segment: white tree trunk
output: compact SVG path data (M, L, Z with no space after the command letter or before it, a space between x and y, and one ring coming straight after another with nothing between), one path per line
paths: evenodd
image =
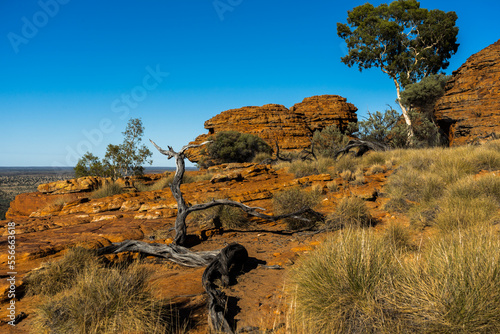
M414 136L413 125L411 119L409 115L409 111L401 102L401 88L399 83L396 78L393 78L396 87L397 93L397 100L400 107L402 111L403 116L407 125L408 125L408 139L411 140Z

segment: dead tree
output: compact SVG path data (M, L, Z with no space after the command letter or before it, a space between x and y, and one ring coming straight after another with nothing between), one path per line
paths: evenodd
M379 143L361 140L353 139L348 142L346 146L336 151L333 157L335 159L340 156L349 153L352 149L356 148L359 150L355 154L356 157L359 157L363 155L367 152L371 150L376 151L385 151L389 150L389 146Z
M292 217L307 221L310 220L299 216L312 211L310 208L305 208L293 213L279 216L267 215L257 211L265 209L257 207L250 207L239 202L225 199L213 200L206 203L188 206L184 199L180 188L185 170L185 153L188 149L205 145L209 141L196 145L185 145L179 152L175 152L169 145L167 150L162 149L152 141L151 142L160 152L168 157L168 159L176 158L176 172L170 188L177 203L177 214L175 224L175 228L176 234L174 240L175 245L185 245L187 229L186 224L186 219L189 214L193 212L207 209L215 206L226 205L237 207L241 209L250 215L268 220L274 221L285 218Z

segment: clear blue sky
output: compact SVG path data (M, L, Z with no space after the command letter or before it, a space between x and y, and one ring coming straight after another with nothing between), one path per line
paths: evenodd
M74 166L79 156L89 150L102 158L108 143L121 144L123 131L129 118L141 118L145 127L145 139L151 138L164 147L170 145L178 149L204 131L203 122L224 110L245 106L277 103L290 107L308 96L324 94L340 94L359 108L358 117L363 117L367 111L383 110L387 104L397 105L393 82L376 68L361 73L355 68L349 68L339 61L346 51L344 43L336 34L336 22L346 22L347 11L367 1L229 0L156 0L142 1L48 0L34 1L5 0L0 3L0 102L1 124L0 166ZM500 39L499 2L495 0L481 1L426 1L420 1L423 8L455 11L458 15L459 38L460 47L447 72L455 71L471 55ZM173 161L169 161L146 142L154 152L154 166L173 166ZM371 1L375 6L385 1Z

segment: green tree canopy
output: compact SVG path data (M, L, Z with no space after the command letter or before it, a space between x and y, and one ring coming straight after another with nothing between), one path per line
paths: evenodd
M103 176L107 177L111 176L115 179L123 176L138 175L144 175L144 169L143 165L146 163L152 164L151 158L152 153L145 145L141 145L144 128L140 119L130 119L124 132L122 132L124 139L123 143L119 145L108 144L105 156L102 161L91 153L87 152L78 162L75 168L75 177L88 176Z
M359 6L348 12L347 24L337 23L337 35L346 41L349 53L340 60L350 67L357 65L360 71L374 67L378 67L392 79L396 87L398 101L409 129L409 137L413 136L412 124L408 108L400 102L401 93L407 86L448 67L448 60L458 49L457 39L458 29L455 25L457 18L456 12L444 12L440 10L429 10L420 8L420 3L415 0L398 0L388 4L382 4L376 7L369 3Z

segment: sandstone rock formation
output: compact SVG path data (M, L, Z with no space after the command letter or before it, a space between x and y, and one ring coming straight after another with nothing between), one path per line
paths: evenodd
M453 75L452 79L447 83L445 95L436 102L435 109L436 120L447 136L452 146L467 144L476 142L487 137L492 137L500 135L500 40L470 57Z
M295 151L310 147L313 133L335 123L342 129L346 127L348 123L357 121L356 108L353 104L347 103L345 98L335 95L323 95L306 98L300 103L296 104L289 109L282 105L274 104L269 104L259 107L253 106L227 110L206 121L204 125L209 133L198 136L192 144L198 144L207 140L212 135L222 131L234 130L239 132L257 135L273 147L277 141L281 149ZM188 150L187 155L190 161L195 162L200 161L202 148Z

